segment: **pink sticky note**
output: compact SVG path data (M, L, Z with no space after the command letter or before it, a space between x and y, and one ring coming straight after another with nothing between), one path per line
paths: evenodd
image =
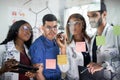
M86 47L85 42L76 42L76 48L75 46L76 50L76 51L81 52L86 52Z
M56 69L56 59L46 59L46 69Z

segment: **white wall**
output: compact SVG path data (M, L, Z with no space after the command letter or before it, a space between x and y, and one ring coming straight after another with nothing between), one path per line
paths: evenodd
M5 5L4 0L1 0L0 3L0 29L1 27L0 32L0 42L4 39L7 33L6 33L8 30L8 19L7 15L9 14L7 14L8 8L7 10L8 5L8 1Z
M19 19L24 19L28 21L32 26L33 28L35 25L35 14L34 14L28 10L30 9L28 8L32 8L33 11L37 13L38 12L46 7L45 2L46 1L48 0L45 0L31 0L31 2L30 2L25 5L23 4L27 1L29 0L0 0L0 29L1 27L0 32L0 42L2 42L5 38L7 34L9 27L11 23L11 17L8 15L10 15L9 11L11 10L9 9L16 8L21 8L18 10L23 10L23 12L25 12L27 16L25 17L26 18L22 17ZM120 9L119 11L120 6L119 3L120 5L120 0L105 0L106 6L107 4L108 14L107 19L109 23L113 23L115 26L116 24L120 25ZM63 20L64 18L62 17L65 17L64 13L64 9L65 5L68 5L66 2L66 4L62 1L70 1L68 0L49 0L48 1L49 3L48 5L53 14L55 14L60 21L63 22L64 22ZM37 20L38 18L36 25L39 28L41 24L41 20L44 15L48 13L49 13L51 12L47 9L37 15ZM75 0L77 1L73 1L78 5L78 4L80 0ZM73 4L71 3L69 3L69 5L71 5ZM69 0L72 1L74 0ZM63 2L60 2L61 1ZM65 26L65 23L64 24Z
M59 8L60 8L59 5L60 5L59 2L61 0L48 0L48 4L48 8L46 8L46 2L47 0L32 0L28 3L24 5L24 3L25 3L30 0L0 0L0 26L1 24L0 29L1 27L0 32L0 42L2 42L5 38L7 34L9 27L12 23L12 19L17 19L15 20L22 19L23 19L29 22L32 26L32 27L36 27L35 26L39 29L39 28L42 24L42 17L46 14L51 13L51 10L53 14L56 15L57 18L60 19L59 14L60 16L59 11L60 13ZM11 16L11 11L15 11L14 10L18 13L20 12L24 12L25 13L25 17L17 16L13 17L15 16ZM31 7L32 11L29 10ZM37 17L37 21L34 20L36 20L36 15ZM42 10L44 11L40 12ZM36 26L35 23L35 21L36 22ZM42 9L46 9L44 10Z
M113 23L115 25L120 25L120 0L105 0L105 2L107 6L107 10L108 14L106 15L108 15L107 20L109 23Z
M84 6L87 4L92 3L90 2L86 2L86 4L84 2L84 5L82 5L79 3L78 2L76 7L75 4L75 3L72 4L72 1L68 6L68 8L66 8L64 21L65 21L66 24L67 19L71 14L75 13L79 13L83 15L86 20L87 26L87 32L89 36L95 35L94 34L96 30L96 29L91 28L89 24L89 19L88 21L87 13L86 13L88 8L90 7L86 7L82 8ZM120 25L120 8L119 10L120 6L119 3L120 5L120 0L113 0L115 1L111 0L105 0L105 2L107 9L107 19L108 23L115 25ZM70 0L66 0L68 1ZM72 0L74 2L76 2L74 1Z

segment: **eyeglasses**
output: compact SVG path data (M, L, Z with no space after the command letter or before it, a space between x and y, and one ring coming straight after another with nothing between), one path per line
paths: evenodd
M21 28L25 31L29 31L32 32L32 28L26 27L28 26L24 26Z
M55 30L53 31L57 30L58 27L56 26L50 27L52 26L45 26L49 31L51 30Z
M69 22L68 25L71 26L75 26L79 24L80 26L82 23L82 21L72 21L74 22Z

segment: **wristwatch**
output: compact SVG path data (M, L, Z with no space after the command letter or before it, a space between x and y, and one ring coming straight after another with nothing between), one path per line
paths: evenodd
M102 65L100 65L104 68L102 69L107 69L105 68L109 65L108 64L107 62L102 62Z

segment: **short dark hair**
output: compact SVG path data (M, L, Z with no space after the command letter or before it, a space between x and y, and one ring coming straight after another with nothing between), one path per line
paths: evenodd
M104 0L101 0L101 8L100 12L101 14L105 11L107 11L106 6L104 2Z
M45 25L45 21L57 21L57 19L55 15L51 14L47 14L43 17L42 22L43 20L43 25Z

